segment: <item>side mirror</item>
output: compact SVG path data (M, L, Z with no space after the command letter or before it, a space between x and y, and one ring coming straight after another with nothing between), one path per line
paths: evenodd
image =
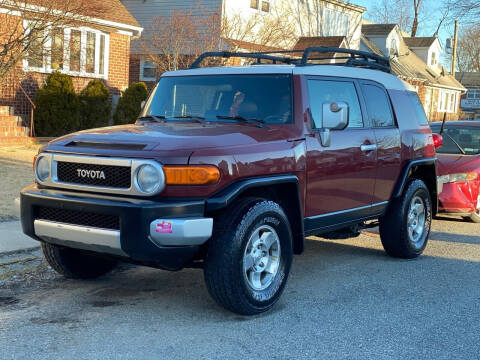
M322 110L323 128L331 130L342 130L346 128L348 124L348 120L349 111L348 104L344 102L330 102L326 103L323 103Z
M322 119L323 121L322 126L319 130L319 134L321 139L322 146L326 147L330 146L331 138L330 130L341 130L345 129L348 125L349 115L349 111L348 104L344 102L328 102L322 104Z

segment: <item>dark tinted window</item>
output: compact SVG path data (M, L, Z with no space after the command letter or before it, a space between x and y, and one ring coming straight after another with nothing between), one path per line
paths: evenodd
M364 84L362 87L367 105L368 114L374 127L389 127L394 126L394 121L392 112L389 100L386 93L383 89L379 87L374 85Z
M458 154L462 154L455 142L464 150L467 155L471 155L480 154L480 127L464 126L466 127L458 126L449 126L447 124L442 135L444 140L443 146L437 149L435 151L439 153ZM440 133L441 125L431 126L433 133Z
M194 116L201 117L208 121L233 121L226 119L218 119L217 116L226 117L241 116L247 118L255 118L264 120L268 124L292 123L292 84L290 75L207 75L200 76L163 77L160 81L142 115L149 115L164 116L168 120L180 121L177 117Z
M349 110L349 128L363 128L363 121L358 96L353 82L332 81L309 80L308 84L311 110L315 128L322 128L322 109L324 103L339 102L344 102L348 104Z
M408 96L412 103L415 111L417 120L418 120L419 124L426 125L428 125L428 122L424 109L416 92L409 92L411 91L407 92Z

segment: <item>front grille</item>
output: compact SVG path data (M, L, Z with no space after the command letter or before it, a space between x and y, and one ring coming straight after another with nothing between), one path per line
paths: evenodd
M44 220L58 222L67 224L114 230L120 230L120 220L118 216L85 212L81 211L43 207L38 207L36 210L36 218L40 220Z
M123 166L100 165L79 163L61 162L57 162L57 177L59 182L82 185L86 185L124 189L129 189L131 185L131 168Z

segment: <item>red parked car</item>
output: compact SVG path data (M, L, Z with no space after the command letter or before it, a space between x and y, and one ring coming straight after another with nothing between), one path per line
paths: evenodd
M456 121L446 123L442 134L443 138L443 146L437 149L438 161L439 205L439 211L459 215L476 223L480 223L480 121ZM431 128L434 133L440 133L442 124L440 123L432 123Z

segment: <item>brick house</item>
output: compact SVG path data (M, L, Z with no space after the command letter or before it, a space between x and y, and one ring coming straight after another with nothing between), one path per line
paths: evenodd
M42 85L48 74L57 71L71 76L77 93L84 88L91 79L102 79L108 87L112 96L112 101L116 102L124 89L129 85L130 40L139 37L143 29L119 0L101 0L107 10L97 17L86 17L84 25L73 28L64 28L52 30L51 35L43 46L44 56L32 58L27 55L23 60L19 62L9 76L0 81L0 142L16 142L12 137L23 135L29 131L24 128L30 125L31 105L28 98L34 99L37 91ZM33 0L31 6L27 0L27 5L21 10L13 8L0 7L0 15L4 17L19 17L27 27L32 18L32 12L25 16L22 11L35 7ZM19 130L11 127L15 124L24 127ZM0 22L0 27L5 25L5 20ZM3 125L9 124L9 128Z
M411 38L399 29L396 24L380 24L364 23L362 27L361 50L375 53L375 54L389 57L391 61L392 72L402 79L411 84L416 90L423 105L429 121L441 121L446 113L447 120L458 120L460 111L460 100L462 95L467 90L438 62L442 49L440 42L436 37Z
M456 78L461 84L467 88L467 93L463 95L461 101L462 119L469 120L476 120L480 121L480 72L456 72Z
M296 2L289 0L202 0L198 1L184 0L169 1L165 0L152 0L146 1L128 0L121 1L145 29L143 36L148 37L150 25L155 17L168 15L177 10L196 12L198 7L193 5L200 5L201 11L221 13L219 17L229 19L239 14L245 19L259 14L266 17L287 16L290 22L295 25L295 32L297 37L342 37L347 47L359 49L360 43L362 15L366 9L348 2L339 0L304 0ZM130 81L144 81L151 87L159 76L156 71L155 65L147 60L140 47L132 46L132 52L130 68ZM268 46L257 44L255 31L252 29L251 35L241 40L231 39L225 39L227 43L233 41L237 42L235 48L241 51L266 51L282 49L291 49L294 44L279 43ZM238 65L239 61L235 60L233 65Z

